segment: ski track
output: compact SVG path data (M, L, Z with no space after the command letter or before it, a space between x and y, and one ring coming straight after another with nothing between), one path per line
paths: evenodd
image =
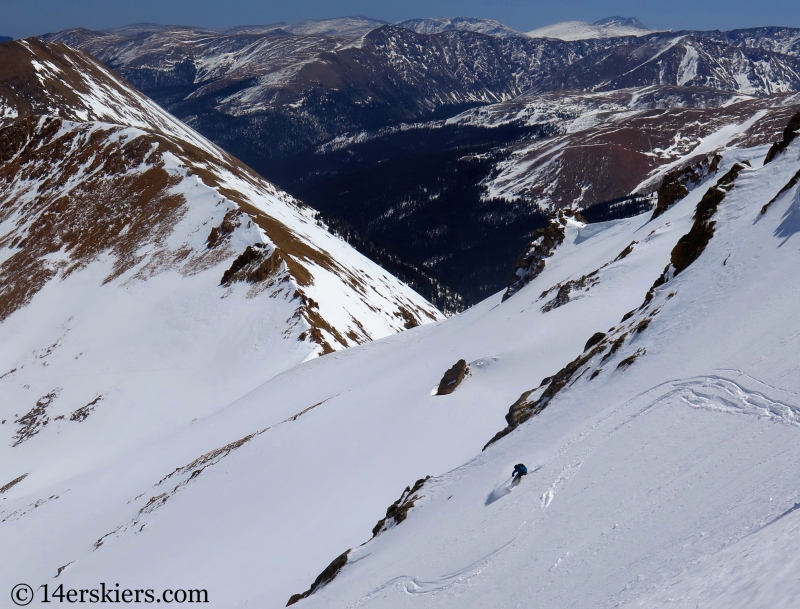
M392 588L399 588L406 594L413 596L435 594L457 586L468 583L472 578L477 576L501 554L518 539L520 530L526 525L524 521L513 537L497 549L457 571L442 575L429 581L406 575L399 576L381 585L354 603L348 605L347 609L354 609L365 605L386 590Z
M796 393L768 385L741 371L728 369L719 371L736 373L735 379L712 374L667 381L638 394L620 406L604 414L575 437L565 443L556 453L554 461L570 452L593 436L597 438L569 460L569 464L559 470L553 481L541 497L539 508L544 511L551 505L559 490L569 483L587 459L618 432L656 408L669 404L684 404L691 408L726 414L766 417L776 422L792 426L800 426L800 406L769 397L759 390L749 389L743 383L761 386L773 392L799 397ZM508 541L492 552L457 571L429 580L404 575L391 579L357 601L349 605L347 609L354 609L365 605L390 588L399 588L407 595L422 595L435 594L467 583L517 542L526 523L524 521L515 535ZM800 508L799 503L750 534L761 530ZM593 433L611 425L609 430L599 435ZM556 569L568 553L552 566L550 570ZM542 520L538 519L527 528L533 529ZM688 540L683 539L675 542L678 546ZM493 503L508 493L485 504Z
M776 422L800 427L800 406L770 398L760 391L748 389L735 380L714 374L668 381L643 392L599 419L588 428L558 450L556 456L563 456L576 444L585 440L606 422L611 422L629 408L658 392L659 394L611 429L596 442L590 445L566 467L561 470L549 488L542 496L541 508L545 509L551 504L559 489L571 479L591 453L636 419L668 402L678 401L692 408L728 414L766 417ZM737 379L745 377L754 383L788 395L797 395L778 388L770 386L742 372L734 371L739 373Z

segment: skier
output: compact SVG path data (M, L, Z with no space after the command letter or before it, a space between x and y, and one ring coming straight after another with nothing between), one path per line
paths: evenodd
M514 484L519 483L522 477L526 475L528 472L527 468L524 464L520 463L514 466L512 477L512 483Z

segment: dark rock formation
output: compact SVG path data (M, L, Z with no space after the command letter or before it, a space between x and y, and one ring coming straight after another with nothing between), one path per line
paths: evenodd
M765 214L769 208L781 195L795 186L800 180L800 171L798 171L780 191L767 203L763 206L760 213Z
M673 170L665 175L657 192L657 203L651 219L659 217L676 202L684 197L707 176L716 172L722 159L721 154L715 153L692 163L688 166Z
M251 283L263 281L272 276L279 270L283 261L278 251L268 253L265 246L261 244L246 247L244 252L233 261L230 268L225 271L219 284L227 286L236 281L245 281Z
M600 280L598 276L599 270L594 271L575 280L571 280L555 286L543 294L543 297L550 293L553 289L558 288L557 294L551 300L541 307L541 310L544 314L570 302L572 292L577 291L587 291L592 287L598 284Z
M777 155L785 150L788 146L797 136L797 132L800 131L800 112L799 112L793 116L784 130L782 140L775 142L768 152L764 162L765 165L772 161Z
M287 603L287 607L292 605L314 593L315 591L333 580L347 563L348 556L351 550L349 549L331 562L321 574L316 578L314 582L308 590L302 593L292 595Z
M529 403L528 399L535 390L524 392L510 408L505 417L508 425L499 432L484 446L484 450L497 441L508 434L521 424L544 410L552 399L561 391L579 370L595 356L603 352L608 347L604 338L587 354L583 354L571 362L552 377L545 379L548 385L538 398Z
M619 370L623 370L633 364L637 360L639 356L646 354L646 349L638 349L635 353L628 357L624 359L618 364L617 369Z
M104 399L104 395L98 395L95 399L83 406L77 409L71 414L70 419L71 421L80 422L84 421L96 407L99 402Z
M48 424L50 420L46 413L48 408L59 395L62 389L57 388L38 399L35 406L25 414L14 421L20 425L13 438L12 447L17 446L40 432Z
M419 498L417 494L431 475L416 481L413 487L406 487L399 499L387 508L386 516L377 523L373 529L373 538L387 529L404 521L407 517L409 512ZM292 595L286 605L288 607L309 596L332 581L347 564L349 555L352 550L348 549L331 562L316 579L307 591Z
M464 359L460 359L453 367L446 371L440 382L436 395L447 395L452 393L461 383L469 372L469 367Z
M565 228L568 218L575 216L575 212L568 209L551 214L548 226L535 230L534 238L526 250L517 260L515 271L511 278L509 285L502 299L506 300L538 276L545 267L546 261L563 241L565 237Z
M671 252L671 263L674 268L674 275L678 275L701 255L714 233L715 222L711 219L727 193L731 189L736 178L746 166L736 163L715 185L709 189L698 204L694 216L694 223L689 232L680 239Z
M386 530L392 526L399 524L407 518L408 513L415 504L419 497L416 493L422 488L424 484L431 476L416 481L413 487L406 487L398 500L396 501L387 509L385 518L378 521L372 532L374 537Z
M28 473L20 475L19 477L0 487L0 495L5 493L27 477Z
M606 334L602 332L597 332L588 340L584 348L584 352L585 352L599 343L606 337Z

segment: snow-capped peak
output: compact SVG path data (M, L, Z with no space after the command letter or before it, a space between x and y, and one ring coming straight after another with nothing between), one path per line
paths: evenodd
M628 18L617 16L612 16L594 22L593 25L606 28L619 27L639 29L647 31L651 30L643 23L635 17L628 17Z
M526 33L529 37L538 38L554 38L567 41L589 39L609 38L627 36L641 36L652 32L643 23L634 17L627 18L615 16L602 19L593 23L577 20L561 22L533 30Z

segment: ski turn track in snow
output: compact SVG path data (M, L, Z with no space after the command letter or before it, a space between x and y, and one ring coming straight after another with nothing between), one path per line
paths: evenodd
M531 535L539 528L552 526L546 513L558 503L558 493L573 483L583 464L590 461L619 434L632 429L638 423L653 416L660 410L689 408L719 415L742 415L764 419L795 429L799 424L798 419L800 396L762 382L738 370L716 370L715 373L668 381L640 393L618 407L603 413L561 444L547 463L530 473L541 471L536 478L528 475L527 485L548 486L538 502L528 504L525 510L534 510L505 542L459 569L434 577L404 575L393 577L346 607L350 609L367 606L418 606L399 601L391 592L396 591L406 597L429 596L436 600L423 606L448 606L482 577L491 578L493 566L501 570L535 545ZM771 519L763 522L743 523L736 536L742 540L784 519L800 507L800 502ZM551 563L548 574L570 566L569 561L574 561L580 553L561 547L559 557ZM668 541L668 547L676 549L696 543L691 535L682 535ZM485 506L513 500L510 492L496 494L496 487ZM597 485L591 474L582 478L582 484ZM444 494L444 487L430 489L433 496ZM477 464L477 459L459 468L467 470ZM364 555L350 561L354 562L372 554L362 550ZM619 530L623 525L613 524L612 532ZM516 498L516 503L523 504L525 500ZM623 596L616 595L619 602Z

